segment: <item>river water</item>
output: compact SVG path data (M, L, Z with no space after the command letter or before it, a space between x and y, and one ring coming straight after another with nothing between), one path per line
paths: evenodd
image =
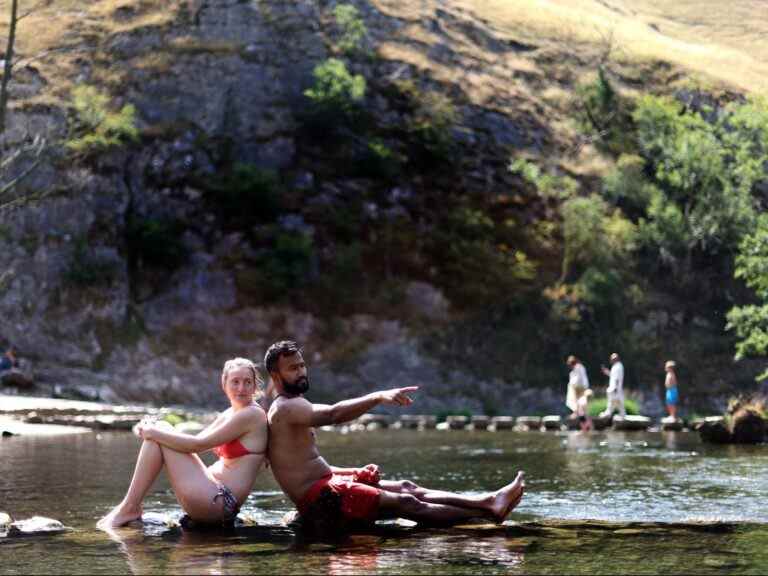
M257 524L228 533L202 533L154 525L119 530L114 536L95 530L95 521L120 500L128 484L138 448L138 439L127 433L95 433L50 437L13 437L0 440L0 509L17 519L40 515L56 518L74 530L60 535L0 539L0 574L172 574L311 573L315 574L464 573L713 573L766 573L768 562L768 446L714 446L701 444L696 433L541 433L391 430L345 434L319 431L320 450L331 464L350 467L376 461L386 479L408 478L428 487L470 493L496 488L510 481L518 469L526 471L527 494L503 528L417 529L389 523L372 534L354 535L338 543L304 541L281 522L291 507L268 472L263 473L241 513ZM145 500L145 511L178 519L181 511L164 477ZM613 524L583 524L582 520L604 520ZM551 520L571 520L553 527Z

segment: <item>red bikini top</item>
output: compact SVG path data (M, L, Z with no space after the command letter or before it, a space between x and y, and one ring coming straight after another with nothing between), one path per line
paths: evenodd
M262 454L265 452L254 452L250 451L241 443L239 439L235 439L227 443L217 446L213 449L214 453L221 458L230 459L238 458L239 457L250 454Z

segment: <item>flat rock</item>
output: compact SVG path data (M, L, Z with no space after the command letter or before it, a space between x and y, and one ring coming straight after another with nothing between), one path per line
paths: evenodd
M7 535L8 537L56 534L72 530L66 527L58 520L40 516L35 516L28 519L12 522L9 527Z
M651 420L649 417L636 415L628 415L626 416L614 416L612 426L614 430L629 431L643 431L648 429L651 425Z
M546 430L555 431L560 430L562 425L562 417L558 415L550 415L542 417L542 425Z
M542 422L542 418L537 416L519 416L516 420L516 426L522 429L533 430L539 430L541 426Z
M682 419L669 417L665 417L661 419L661 429L664 431L680 431L684 429L685 423Z
M492 429L497 430L510 430L514 428L515 422L515 418L511 416L496 416L491 419L491 425Z

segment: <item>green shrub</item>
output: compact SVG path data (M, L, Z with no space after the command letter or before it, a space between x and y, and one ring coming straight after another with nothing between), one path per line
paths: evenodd
M119 264L115 259L103 257L99 255L89 247L86 238L81 238L75 242L75 248L64 275L65 280L75 285L83 287L92 286L111 286L117 276L119 269Z
M725 261L744 235L754 229L756 217L754 191L757 183L766 179L765 165L768 160L768 104L763 99L727 106L714 118L667 98L645 96L639 99L633 115L641 155L646 162L645 173L652 175L654 188L646 217L639 221L643 243L658 254L684 280L690 276L694 256L709 259L707 266L729 266Z
M308 234L281 232L275 237L273 247L264 251L257 259L256 268L247 273L238 275L238 282L241 288L249 292L257 294L267 300L274 301L284 301L298 291L306 289L311 280L312 268L315 257L313 240Z
M454 143L451 130L457 121L458 117L456 110L450 98L442 93L431 91L423 93L417 91L413 93L415 108L407 129L416 144L414 160L418 163L427 168L450 161Z
M169 219L144 219L140 220L134 217L130 219L126 228L126 241L129 250L141 264L156 268L160 268L173 270L182 265L188 259L188 251L181 240L185 227L183 223L177 220Z
M594 81L579 85L576 90L576 118L579 129L590 137L598 149L617 154L634 149L631 109L630 101L622 97L610 82L604 69L600 66L597 76Z
M350 4L340 4L335 7L333 11L337 26L340 30L341 34L337 44L338 48L343 52L347 54L352 54L360 52L363 47L363 43L367 35L367 28L356 7Z
M72 89L72 105L74 112L74 117L70 126L73 137L66 143L66 147L78 154L87 154L101 151L138 139L138 130L135 124L135 107L129 104L124 106L118 111L111 110L109 106L110 96L101 92L96 87L82 85Z
M542 171L541 168L534 163L522 158L518 158L511 162L509 166L509 170L514 173L520 174L524 180L534 185L539 196L545 199L558 199L565 200L574 196L578 189L578 183L572 178L568 176L558 176Z
M365 96L366 88L366 82L362 75L351 75L343 61L335 58L330 58L314 67L314 86L304 91L304 95L310 100L311 106L305 115L305 119L310 129L316 132L321 131L331 131L354 120L361 113L361 104Z
M607 398L602 397L590 400L588 407L588 412L590 417L596 417L607 408ZM626 398L624 403L627 415L640 415L639 405L636 401Z
M379 140L373 140L367 143L366 149L357 160L355 164L355 172L358 176L371 178L384 181L392 181L400 174L401 162L400 157L382 142Z
M234 228L249 228L256 223L273 222L282 210L281 186L278 176L272 171L245 164L236 164L230 171L220 178L207 182L206 198L220 215L226 226Z

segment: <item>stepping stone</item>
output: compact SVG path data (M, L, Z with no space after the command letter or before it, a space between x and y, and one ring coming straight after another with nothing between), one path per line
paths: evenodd
M491 419L491 423L490 428L494 430L513 430L515 423L515 418L511 416L496 416Z
M390 423L390 419L389 416L381 414L365 414L357 419L357 422L365 426L367 430L372 430L389 427Z
M683 430L685 423L682 419L669 417L665 417L661 419L661 429L664 431L679 431Z
M542 418L542 425L545 430L554 431L560 431L562 424L562 420L561 416L557 415L549 415Z
M478 430L487 430L490 425L491 420L489 416L481 415L472 416L470 425L468 427L469 429Z
M613 430L624 431L645 431L650 427L652 423L649 417L637 415L628 415L624 417L618 416L613 416L613 424L612 426Z
M465 415L448 415L446 418L446 423L448 424L449 428L455 430L460 429L464 429L467 425L470 419Z
M516 428L524 430L540 430L542 422L542 418L537 416L519 416L516 420Z

